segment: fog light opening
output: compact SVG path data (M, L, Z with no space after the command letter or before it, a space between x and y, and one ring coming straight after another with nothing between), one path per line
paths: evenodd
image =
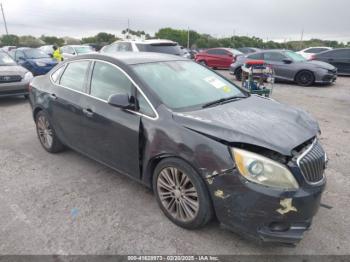
M281 222L273 222L271 223L270 223L269 227L271 231L276 232L285 232L289 230L290 229L290 225L289 223Z

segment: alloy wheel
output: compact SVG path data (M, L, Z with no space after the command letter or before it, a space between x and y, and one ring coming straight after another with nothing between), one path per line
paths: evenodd
M53 141L53 132L49 122L45 116L44 115L40 115L37 120L37 130L39 138L44 147L48 149L52 147Z
M159 197L163 206L170 215L174 218L183 222L187 222L193 220L196 216L198 212L199 208L199 200L197 191L194 185L188 176L183 172L176 168L172 167L168 167L161 170L157 180L157 189Z

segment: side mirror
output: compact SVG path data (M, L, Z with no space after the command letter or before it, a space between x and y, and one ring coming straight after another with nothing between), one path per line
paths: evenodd
M112 106L118 107L124 109L132 109L134 108L134 104L130 102L130 100L129 95L125 94L113 94L115 95L111 95L108 100L108 104L109 104Z
M289 58L285 58L284 60L283 58L283 62L286 64L290 64L294 61L293 60Z

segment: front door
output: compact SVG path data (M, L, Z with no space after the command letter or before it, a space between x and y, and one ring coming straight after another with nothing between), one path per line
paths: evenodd
M274 69L275 77L279 79L290 80L294 77L290 69L291 65L290 64L286 64L283 60L287 57L282 54L278 52L265 52L264 55L264 61L268 64L272 65L273 69Z
M114 65L100 61L95 61L91 75L90 95L87 99L83 109L84 115L82 125L84 144L84 150L89 156L131 176L139 177L140 173L139 162L140 155L139 142L140 116L123 109L112 106L107 103L109 96L115 94L128 94L131 98L135 93L135 88L132 83L125 74Z

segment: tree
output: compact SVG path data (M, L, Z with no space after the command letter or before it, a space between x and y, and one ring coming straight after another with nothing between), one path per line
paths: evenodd
M82 38L82 43L92 43L101 45L104 44L108 44L112 43L118 39L115 35L103 32L101 32L96 35L90 37Z
M20 35L18 44L19 46L30 47L38 47L45 44L45 42L39 39L34 37L35 36L26 35L28 36L21 36Z
M45 42L45 44L50 45L56 45L60 46L64 45L65 41L63 38L61 38L54 36L48 36L42 35L40 38L41 40Z
M8 35L3 35L1 38L1 42L3 46L17 46L19 43L19 37L17 35L13 35L12 34Z

